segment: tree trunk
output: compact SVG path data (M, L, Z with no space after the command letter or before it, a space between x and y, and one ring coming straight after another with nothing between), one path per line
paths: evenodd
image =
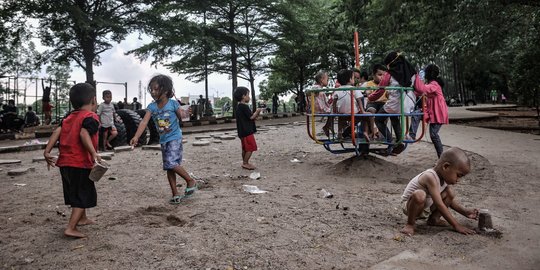
M93 62L96 56L94 51L95 45L95 40L91 38L87 37L85 38L84 38L81 45L82 47L82 53L84 58L85 66L82 68L85 70L86 76L86 82L96 87L96 82L94 78L93 66Z
M236 113L237 102L234 98L234 92L238 85L238 80L237 76L238 72L237 67L237 58L236 45L236 41L232 40L230 44L231 52L231 69L232 85L233 107L233 117L235 117ZM234 21L235 17L235 13L233 9L233 6L231 2L229 2L229 27L228 31L230 35L234 35L235 33L235 25Z
M209 103L208 94L208 54L206 30L206 12L205 10L203 17L204 31L203 35L204 45L204 67L205 87L205 97L207 102Z

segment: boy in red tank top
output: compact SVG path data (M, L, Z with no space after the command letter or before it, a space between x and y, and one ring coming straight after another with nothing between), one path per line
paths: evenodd
M47 162L48 168L55 165L59 167L62 179L63 189L65 204L71 206L72 210L68 225L64 232L65 236L80 238L87 237L77 229L77 225L87 225L95 223L86 216L86 209L97 206L97 194L94 183L88 178L95 161L101 161L101 157L97 154L99 119L95 112L97 107L96 94L96 90L92 85L85 83L80 83L75 85L71 88L69 93L70 101L74 109L69 115L65 117L59 127L55 130L51 136L44 152L44 156ZM56 164L50 154L51 150L58 140L59 142L59 155Z

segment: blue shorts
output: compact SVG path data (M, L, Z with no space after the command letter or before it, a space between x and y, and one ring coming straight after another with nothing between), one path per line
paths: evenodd
M181 165L182 159L183 147L182 143L182 139L177 139L179 140L174 140L161 144L162 157L163 161L163 170L169 170L173 169L177 166Z

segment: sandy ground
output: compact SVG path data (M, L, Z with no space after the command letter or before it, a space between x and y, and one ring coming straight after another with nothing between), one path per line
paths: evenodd
M196 134L186 135L188 143L184 145L184 167L200 180L201 190L181 205L173 206L166 202L171 196L165 174L161 169L161 155L159 151L137 149L132 152L117 153L110 163L114 166L97 185L99 206L87 212L99 223L80 228L89 238L76 240L64 237L62 233L71 210L63 204L61 181L58 169L47 171L45 163L32 163L32 158L42 156L42 151L0 154L0 159L22 159L22 165L1 165L0 182L0 268L7 269L244 269L449 269L538 269L540 265L540 222L539 145L538 136L449 125L441 131L444 144L460 146L469 152L474 170L455 186L459 200L464 206L491 209L495 227L503 232L502 238L461 235L449 228L431 227L420 221L416 236L406 237L398 234L406 219L399 209L400 196L408 180L436 162L436 154L429 141L411 145L401 156L384 158L373 156L366 159L331 154L307 138L304 125L291 124L267 127L256 135L259 147L252 160L262 177L256 181L248 177L251 171L241 170L239 140L225 141L202 147L192 146ZM23 176L7 177L6 170L21 166L34 167L35 171ZM244 184L255 185L269 193L253 195L242 190ZM459 221L472 228L477 221L469 220L453 212ZM317 197L322 187L334 195L330 200ZM296 158L302 163L290 162Z

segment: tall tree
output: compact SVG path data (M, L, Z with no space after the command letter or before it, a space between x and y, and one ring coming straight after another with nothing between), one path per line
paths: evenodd
M257 107L254 82L255 76L261 74L266 71L266 64L264 60L269 56L274 46L272 41L276 38L271 31L271 25L276 21L275 19L279 17L278 10L273 6L272 1L262 1L252 8L244 10L239 17L239 26L237 31L240 41L238 44L238 49L240 72L239 77L248 81L250 85L252 100L252 108L254 112Z
M93 66L101 64L99 55L112 47L113 42L121 42L137 24L137 16L143 8L143 1L131 0L81 0L59 1L35 0L24 2L24 11L29 17L39 20L39 35L43 44L51 48L47 53L47 59L53 59L58 62L68 62L73 61L86 72L86 82L95 83Z

